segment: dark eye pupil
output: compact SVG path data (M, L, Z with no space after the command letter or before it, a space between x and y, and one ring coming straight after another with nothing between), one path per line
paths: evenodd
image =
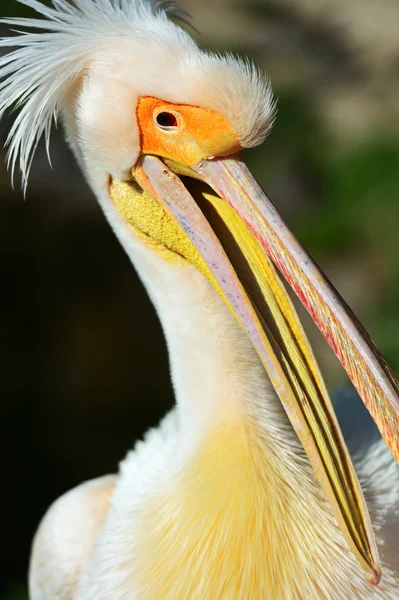
M157 115L156 120L159 125L165 127L176 127L177 125L177 120L175 116L171 113L166 112L162 112Z

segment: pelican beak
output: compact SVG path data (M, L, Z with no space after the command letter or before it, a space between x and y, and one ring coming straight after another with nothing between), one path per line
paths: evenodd
M394 456L398 458L399 407L397 381L354 316L322 273L295 239L282 220L239 156L204 160L199 166L189 168L150 156L141 156L134 170L134 177L144 191L159 202L185 233L206 264L206 274L251 340L301 441L349 546L372 583L378 583L381 574L377 550L366 505L343 438L316 362L297 315L271 261L275 263L297 294L328 342L333 348L364 400Z

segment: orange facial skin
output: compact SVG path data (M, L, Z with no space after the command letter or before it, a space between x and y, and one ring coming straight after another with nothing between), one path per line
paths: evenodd
M141 150L142 154L149 154L170 159L187 166L193 166L198 164L205 158L213 156L225 156L238 151L242 147L226 119L214 111L195 106L171 103L152 97L141 97L138 102L137 111L137 120L140 133ZM176 119L177 126L164 130L156 123L156 116L162 112L172 113Z

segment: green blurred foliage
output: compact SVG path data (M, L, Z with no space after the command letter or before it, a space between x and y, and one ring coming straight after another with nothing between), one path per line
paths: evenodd
M398 225L398 140L388 134L384 137L379 134L375 137L353 148L337 149L324 153L325 162L323 166L324 178L324 201L305 219L298 219L296 229L301 240L311 254L330 253L344 260L347 253L361 252L365 248L374 259L371 263L385 273L385 284L382 296L376 304L370 306L368 320L374 338L388 362L395 371L399 370L399 245L397 229Z
M1 596L1 600L28 600L28 591L26 586L22 583L13 583L9 585L8 590L5 595Z
M289 162L296 164L303 178L312 182L313 201L310 209L303 212L296 211L290 223L298 238L312 256L325 256L331 261L345 262L346 257L367 252L371 269L378 271L380 276L376 278L376 285L382 283L381 294L377 292L377 302L369 304L367 311L367 322L374 339L394 371L399 371L399 237L397 232L399 220L399 192L398 131L382 132L376 130L375 135L354 143L331 143L323 125L300 94L294 92L278 94L278 117L271 136L262 147L246 152L246 159L254 173L266 185L276 171Z
M375 341L395 371L399 371L399 237L397 231L399 220L398 136L397 124L390 130L378 128L353 140L344 136L333 138L319 111L315 110L314 99L320 95L325 81L320 84L313 83L308 87L297 82L287 85L277 84L275 91L278 101L278 117L273 131L263 147L244 152L251 170L271 194L272 199L306 248L324 264L337 266L337 272L346 270L348 257L359 257L348 277L359 281L361 299L360 308ZM281 30L288 44L296 34L301 41L303 54L292 56L292 61L307 61L308 56L322 64L333 80L329 84L333 89L337 73L343 80L350 81L359 74L348 44L340 38L341 32L326 22L307 21L286 3L258 0L239 4L241 11L270 27ZM110 305L116 305L115 312L128 310L128 302L120 305L116 296L97 306L98 318L91 309L92 295L87 298L92 320L88 326L89 312L82 309L79 315L83 323L83 337L89 330L89 336L104 324L105 318L111 314ZM260 44L247 47L238 35L222 48L215 39L200 42L219 50L233 50L251 57L259 64L268 67L268 51ZM22 234L19 222L10 235L20 234L20 244L26 244L26 253L31 245L41 265L55 239L43 237L42 231ZM32 11L12 0L1 0L1 15L28 15ZM1 600L26 600L27 593L23 583L12 583ZM270 67L272 79L279 81L279 66ZM109 327L111 340L115 328L113 320ZM119 293L125 292L122 276ZM81 278L87 278L87 273L82 266ZM21 578L27 566L21 563ZM99 259L98 273L104 267ZM200 10L198 2L193 17ZM49 504L46 496L42 506ZM125 270L130 274L130 264Z

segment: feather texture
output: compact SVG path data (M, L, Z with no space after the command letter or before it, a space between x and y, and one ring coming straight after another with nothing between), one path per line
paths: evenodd
M36 0L16 0L38 13L38 18L2 18L0 22L18 28L18 34L0 39L0 47L15 48L0 59L0 116L7 109L14 106L20 110L8 137L9 161L13 173L18 163L26 187L33 156L40 138L44 135L48 150L53 119L66 111L70 91L79 76L89 68L106 47L108 54L114 56L115 63L108 62L104 75L114 79L119 71L127 82L132 77L131 89L138 95L141 91L135 83L147 80L155 96L154 86L159 88L159 97L168 100L202 105L217 110L227 117L244 147L258 145L270 130L274 115L274 104L268 80L250 63L228 55L224 57L202 51L187 33L169 19L188 21L188 14L175 1L131 0L76 0L73 5L67 0L54 0L51 8ZM129 56L129 64L121 65Z
M220 298L194 265L169 262L127 228L109 194L110 177L120 179L131 172L141 149L136 115L137 99L144 96L213 110L225 117L243 147L255 146L263 140L273 122L274 106L268 81L252 64L229 55L223 56L202 51L187 33L170 19L187 21L187 14L173 0L53 0L51 8L36 0L16 0L37 12L37 18L7 18L1 22L21 31L0 41L10 52L0 59L0 113L14 106L20 111L8 137L10 166L19 166L26 187L34 150L43 134L48 148L53 119L62 118L70 142L114 231L138 270L159 313L168 342L178 409L125 460L109 511L104 501L97 526L88 530L86 516L71 533L68 526L85 504L89 515L95 507L82 492L57 505L39 531L31 565L31 586L33 600L55 597L103 600L134 598L223 598L282 598L342 598L351 596L364 599L397 598L397 503L399 479L398 468L382 449L372 448L358 467L363 480L373 477L376 486L364 485L381 549L384 578L379 588L370 588L344 540L319 489L304 452L250 342ZM87 553L77 553L74 543L85 535ZM378 476L380 468L388 483Z

